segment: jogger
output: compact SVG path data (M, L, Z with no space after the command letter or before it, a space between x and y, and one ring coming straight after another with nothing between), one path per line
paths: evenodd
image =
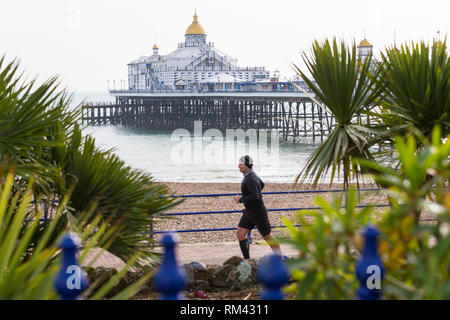
M253 170L253 160L247 155L239 158L239 170L243 173L244 178L241 184L242 197L236 196L234 199L236 203L243 203L245 208L237 229L237 236L244 259L250 259L249 249L249 245L247 237L248 232L254 227L256 226L261 235L270 246L275 253L281 255L280 246L276 243L272 233L267 211L263 201L261 191L264 187L264 183L256 174Z

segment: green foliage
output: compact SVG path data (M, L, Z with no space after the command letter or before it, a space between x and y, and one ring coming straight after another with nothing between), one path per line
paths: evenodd
M390 202L394 209L401 211L412 216L414 222L417 224L423 209L429 205L425 200L429 198L442 204L444 195L444 185L450 175L449 166L447 159L450 154L450 143L449 139L444 143L441 142L441 133L440 129L437 125L433 131L431 144L424 136L420 137L420 145L424 146L419 150L419 145L412 134L408 135L406 139L399 137L395 138L397 155L400 165L396 170L390 167L363 159L357 159L361 166L368 168L377 173L370 176L376 183L387 190Z
M39 219L26 220L28 210L32 197L32 181L23 192L13 193L13 184L14 176L11 172L4 176L0 176L0 195L0 299L19 299L24 300L35 299L39 300L48 299L60 299L52 286L61 265L61 255L58 249L58 244L64 232L60 232L58 237L54 239L53 234L61 218L71 214L67 209L68 196L61 201L57 212L42 234L38 245L32 249L31 242L41 223ZM121 226L117 225L110 226L103 222L100 215L91 220L92 211L84 213L80 220L68 219L75 222L69 225L67 229L62 231L74 231L80 234L84 247L84 251L80 258L82 263L92 247L100 245L107 248L113 239L115 234ZM100 299L104 297L116 282L133 264L139 258L139 254L130 260L126 266L116 277L111 279L99 289L92 299ZM145 281L149 279L150 274L146 274L139 281L120 292L114 298L127 299L138 291ZM89 264L95 263L94 258Z
M328 171L332 167L331 178L332 183L336 173L343 172L344 185L347 189L352 176L358 178L360 171L357 166L351 167L353 158L358 157L370 158L368 139L373 134L372 129L354 119L373 103L379 94L379 90L374 84L372 78L368 76L372 60L372 55L362 61L357 56L355 43L349 49L343 41L339 45L334 38L332 43L326 39L322 44L315 40L313 44L311 58L304 52L302 56L307 68L315 82L311 81L306 73L296 67L298 73L316 95L319 104L333 115L337 123L335 127L327 138L309 157L304 168L297 177L296 181L309 179L313 181L315 187Z
M27 213L27 218L36 218L41 212L39 205L44 201L53 209L55 200L60 200L70 195L70 206L74 209L72 213L75 220L94 203L98 204L93 210L93 217L99 213L110 226L120 222L123 226L108 249L114 254L126 261L132 258L137 252L141 253L136 266L141 267L152 260L153 241L148 235L150 224L155 222L155 217L179 203L181 201L169 197L167 188L155 184L150 175L126 166L111 150L103 151L95 147L95 141L91 136L83 137L77 123L81 114L81 108L70 109L70 97L66 96L65 91L58 91L56 77L36 87L33 82L21 84L21 75L17 74L18 64L13 61L5 66L3 57L0 61L0 163L15 170L15 191L23 189L32 180L35 204L34 211ZM30 242L30 248L36 247L48 227L45 223L39 225ZM63 216L57 223L51 237L56 239L70 222L67 216ZM51 216L57 208L50 212Z
M405 138L397 137L395 146L400 164L397 170L381 164L363 159L358 159L359 165L378 173L372 174L372 178L385 189L392 206L384 212L381 219L376 222L381 232L379 250L386 272L382 287L384 297L388 299L450 299L450 194L448 190L450 145L450 135L442 142L440 129L437 125L432 132L430 141L422 136L418 139L411 134ZM319 197L315 200L321 208L320 212L309 213L315 218L311 224L305 217L308 213L298 213L298 220L304 227L300 230L296 229L291 222L285 221L292 238L281 242L290 243L299 250L299 257L291 265L295 282L289 289L299 299L354 299L358 283L354 273L355 256L361 248L359 234L361 228L371 220L372 208L366 208L360 212L356 212L354 191L350 188L346 201L346 209L340 209L341 204L339 200L329 203ZM431 223L419 221L424 212L432 215L436 220Z
M389 124L388 136L392 137L396 134L404 134L407 127L415 127L424 135L430 138L433 126L439 123L444 137L450 132L450 58L447 52L446 42L442 43L435 42L430 46L423 42L413 43L409 46L403 44L400 49L393 47L386 48L379 65L381 75L377 80L379 87L383 88L383 93L379 103L383 111L377 114L384 124Z
M357 252L360 246L360 239L359 232L362 226L370 222L372 209L369 205L360 211L356 210L357 201L356 192L351 188L347 194L346 208L341 208L341 200L337 197L330 203L318 196L314 201L321 207L321 211L301 211L297 213L298 222L302 225L301 231L297 229L292 222L286 219L284 221L292 238L279 241L290 244L299 250L299 257L289 261L289 267L293 270L292 275L295 282L288 288L289 292L295 293L298 299L353 299L358 285L354 275L354 271Z
M16 187L20 182L34 177L36 181L35 188L39 188L48 192L52 181L55 177L55 173L52 167L50 156L50 148L65 143L54 129L58 126L66 131L70 131L70 124L76 122L80 114L77 110L69 111L67 107L70 100L63 91L57 93L56 78L52 78L36 88L34 81L22 83L22 75L18 75L18 64L14 61L6 65L3 56L0 60L0 162L15 166L16 176L23 178L15 181Z
M65 186L75 186L71 194L71 205L75 210L75 216L89 208L91 203L97 203L94 213L102 213L105 218L109 218L109 223L113 224L120 220L125 226L118 234L116 238L109 248L110 252L127 261L137 252L141 252L142 256L138 263L141 267L146 263L150 262L153 256L149 249L153 247L153 240L148 235L150 223L154 223L154 217L170 209L181 201L168 197L168 191L165 187L154 183L151 176L139 170L133 169L128 166L113 153L109 151L101 151L95 145L95 140L89 136L82 138L80 130L76 126L73 136L65 147L58 148L55 153L55 162L61 167L64 174L58 184L58 190L62 196L70 190Z
M380 251L386 268L386 275L383 287L385 297L399 299L450 299L450 282L449 277L450 255L449 225L450 197L448 190L450 143L450 61L445 42L427 45L423 42L409 46L387 48L379 62L370 70L362 64L355 68L354 49L350 56L342 43L340 52L335 40L332 47L326 40L322 45L315 41L312 58L308 58L303 53L303 59L317 85L310 81L304 73L298 70L301 76L336 119L338 125L309 158L306 166L296 179L314 178L314 185L332 168L331 179L342 163L344 174L344 187L348 187L350 175L350 161L353 173L372 173L369 177L385 189L391 206L378 223L381 233ZM312 257L310 263L298 264L296 289L304 287L311 288L312 292L308 293L303 289L297 291L297 298L320 298L321 287L315 282L317 271L307 267L314 261L323 261L324 254L310 255L316 243L333 243L335 238L331 232L316 237L305 228L301 231L309 236L302 237L291 225L292 242L299 248L301 257L306 255ZM328 289L328 297L349 298L349 289L339 278L330 274L329 278L320 277L332 282L327 287L334 288L340 285L345 289L340 292ZM321 203L323 218L316 218L310 228L314 230L326 230L324 222L330 219L326 203ZM334 264L343 266L335 274L349 274L348 254L341 256L328 252L335 259ZM361 125L349 131L349 125L353 126L360 112L369 115L374 125ZM437 221L430 223L419 222L424 213L433 215ZM354 241L352 237L339 240L341 244ZM395 169L385 163L399 162ZM379 153L369 149L374 146L380 147ZM366 90L358 90L360 81ZM321 250L314 249L318 252L326 252L323 245ZM394 136L405 136L409 133L406 139Z
M435 126L431 134L432 142L423 137L417 142L412 134L404 138L397 137L395 141L400 165L397 170L371 162L360 160L361 165L369 167L380 172L372 177L378 183L386 189L392 208L385 213L379 225L382 232L380 250L387 274L385 284L386 297L395 298L422 299L450 299L450 281L448 269L450 265L450 196L448 192L448 182L450 175L450 165L448 159L450 155L450 134L446 139L445 143L441 142L441 132L439 126ZM431 223L421 223L420 218L425 213L431 214L437 220ZM422 147L418 148L419 143Z

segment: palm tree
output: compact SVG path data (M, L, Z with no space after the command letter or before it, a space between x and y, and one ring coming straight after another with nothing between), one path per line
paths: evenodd
M404 45L399 49L394 46L388 48L382 53L379 65L381 76L376 79L378 86L384 89L379 103L383 111L376 114L388 129L384 137L392 139L394 135L404 134L408 129L418 130L423 136L429 139L433 128L436 124L440 124L442 137L446 137L450 132L450 59L446 49L446 42L436 41L430 46L423 42L417 43L412 42L410 46Z
M327 138L310 156L304 169L298 175L295 181L313 180L313 186L316 187L319 180L324 178L331 167L331 184L337 172L339 177L342 166L344 189L348 189L350 181L355 175L359 186L360 169L357 164L352 164L353 158L373 158L369 151L369 138L376 133L373 129L360 123L356 118L368 107L372 105L379 94L380 89L374 85L373 78L369 74L372 64L372 57L371 53L366 59L358 59L355 42L350 48L343 42L339 44L335 38L331 44L328 39L321 43L314 41L312 48L312 54L310 58L304 51L301 56L313 80L309 78L307 74L294 65L298 73L311 89L317 98L317 103L325 110L333 115L336 121L336 125Z
M41 226L40 219L27 220L29 207L32 199L33 178L22 190L14 192L13 183L15 176L12 172L6 172L4 167L0 167L0 174L0 299L5 300L35 300L58 299L53 283L61 266L61 252L57 247L66 230L59 230L58 236L54 237L54 231L59 229L60 220L67 216L71 216L70 209L67 205L70 199L70 194L62 199L54 216L43 232L39 230ZM80 235L82 249L79 259L84 265L91 266L99 256L95 257L90 262L86 261L93 247L101 246L107 249L117 230L124 227L118 224L108 225L100 216L90 219L94 212L91 210L86 212L72 224L66 225L67 229ZM103 285L93 282L84 294L92 299L102 299L133 265L139 256L138 252L134 257L130 259L124 268ZM152 273L146 272L141 279L115 295L114 299L128 299L136 293L150 277ZM40 233L39 244L35 245L34 240ZM93 295L92 290L96 291Z
M13 61L5 65L5 59L3 56L0 60L0 162L10 165L14 164L16 173L20 179L16 179L16 188L22 182L34 176L36 180L35 189L48 191L56 175L52 167L50 153L51 147L60 146L65 144L56 128L69 132L71 127L78 119L80 112L76 110L69 110L67 107L70 99L64 91L57 92L57 78L52 78L36 88L35 81L27 82L22 82L22 75L18 75L18 63Z
M33 189L35 200L43 200L52 206L54 200L60 200L70 194L70 206L75 210L73 214L76 218L95 203L94 213L101 215L111 226L120 221L123 226L108 250L127 261L138 252L142 254L137 266L143 266L152 256L153 241L148 234L150 224L154 222L156 216L177 204L181 201L171 198L167 189L154 183L151 175L128 167L110 150L104 151L97 148L92 137L83 137L77 123L81 113L81 108L70 108L71 97L66 94L64 90L58 91L57 78L53 78L36 87L34 81L27 83L21 83L21 75L17 74L18 63L14 61L4 66L4 58L0 58L0 161L5 163L5 170L15 169L15 191L20 191L27 186L30 180L34 179ZM52 237L57 237L70 223L68 216L62 216ZM33 237L32 244L37 246L46 229L40 228ZM41 213L37 203L31 216Z
M54 162L61 167L62 174L57 187L59 198L71 193L71 205L75 210L75 216L88 209L93 202L97 203L94 211L109 220L109 224L113 225L121 220L125 227L120 230L108 250L125 261L129 260L136 252L142 252L142 258L138 262L138 266L143 266L153 257L150 249L154 246L153 238L149 237L150 225L155 222L155 217L161 218L162 214L182 201L169 197L169 192L166 187L154 183L151 176L143 171L126 166L122 160L110 150L102 151L95 146L95 139L90 136L82 137L80 129L75 125L74 133L63 148L55 152ZM70 186L74 186L72 191Z

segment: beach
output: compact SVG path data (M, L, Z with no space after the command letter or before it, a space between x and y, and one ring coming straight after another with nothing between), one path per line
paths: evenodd
M169 219L162 219L155 224L154 231L224 228L236 228L242 214L243 203L236 204L231 196L217 196L213 197L202 197L188 198L167 213L182 212L221 211L240 210L236 213L206 214L173 216ZM267 209L318 207L314 200L318 196L331 200L341 193L335 192L324 193L276 194L262 195ZM195 183L157 182L169 188L170 192L176 195L211 194L240 193L240 183ZM180 243L223 242L236 241L236 230L228 231L190 232L179 232ZM295 186L291 183L266 183L263 192L289 191L300 190L312 190L309 184L299 184ZM387 204L386 196L380 191L362 191L360 204ZM269 219L272 226L284 225L282 219L286 218L295 222L295 211L269 211ZM321 184L315 190L335 190L342 189L342 184ZM276 236L283 236L287 234L285 228L275 228L272 233ZM253 240L262 240L258 231L254 229L251 234ZM364 184L360 188L378 188L373 184ZM383 208L377 208L376 212L382 212ZM160 233L154 239L160 239Z

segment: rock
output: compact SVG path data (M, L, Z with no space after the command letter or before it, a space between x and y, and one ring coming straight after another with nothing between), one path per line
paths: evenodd
M229 259L223 265L218 267L212 276L210 280L211 285L213 290L217 288L229 288L233 290L240 290L251 286L257 284L256 277L256 260L245 260L241 258L236 256Z
M204 264L200 262L195 261L188 264L189 265L195 270L199 270L202 271L206 270L206 268L205 264Z
M114 275L118 273L118 272L115 268L111 268L99 267L95 269L95 280L98 280L101 284L105 283L111 279Z
M224 262L223 265L230 265L234 267L237 267L244 259L241 257L237 256L233 256Z
M252 274L255 278L256 280L256 273L259 266L258 263L256 259L247 259L249 260L245 260L252 266Z
M187 283L188 285L194 282L195 279L194 270L189 264L186 264L182 266L184 268L187 279Z
M187 286L186 288L188 291L205 290L210 288L209 280L212 276L216 270L216 266L206 266L202 263L198 262L192 262L181 266L185 269L187 277Z
M87 274L89 285L93 285L94 287L89 289L92 290L89 296L91 296L94 294L114 276L119 272L114 268L97 267L97 268L90 267L88 268L84 268L84 270ZM145 272L129 271L126 272L125 275L120 278L106 296L106 298L111 297L123 290L134 283L140 280L146 273L151 272L147 269ZM156 291L152 283L152 279L150 279L142 286L138 293L139 294L143 294Z
M241 290L250 286L257 284L256 277L256 269L253 268L250 262L243 260L238 266L231 271L229 277L233 283L233 287L237 290Z
M240 257L236 256L229 259L222 265L205 265L199 262L191 262L182 266L186 272L188 283L186 289L187 291L194 292L201 290L210 292L214 292L222 290L239 290L247 288L257 284L256 277L256 272L258 267L259 261L253 259L245 260ZM90 284L95 283L95 288L90 295L93 294L112 277L119 272L114 268L110 268L98 267L96 268L85 268ZM111 297L140 279L146 273L153 271L149 269L144 272L128 271L115 285L106 297ZM158 292L154 285L154 274L144 285L137 294L149 294L147 293Z
M119 272L114 268L96 267L97 268L91 267L88 268L84 268L85 273L86 272L88 280L88 285L90 290L92 290L90 294L92 295L93 294L104 285L115 275Z
M234 269L232 265L228 264L224 264L224 265L218 267L210 279L210 284L215 287L221 288L225 288L232 287L233 283L232 278L231 280L229 276L231 271Z
M215 265L211 266L206 266L208 267L204 270L195 270L195 279L209 282L209 281L215 272L217 268L217 266L213 266Z
M86 267L82 268L85 273L86 273L88 281L88 285L90 285L95 279L96 272L95 268L91 267Z
M182 266L185 270L187 277L188 284L194 282L197 278L197 273L204 271L206 271L206 266L202 263L194 261L190 263L182 265Z
M246 261L242 261L238 266L236 269L239 274L238 279L241 282L246 282L250 279L252 272L252 267L250 263Z

